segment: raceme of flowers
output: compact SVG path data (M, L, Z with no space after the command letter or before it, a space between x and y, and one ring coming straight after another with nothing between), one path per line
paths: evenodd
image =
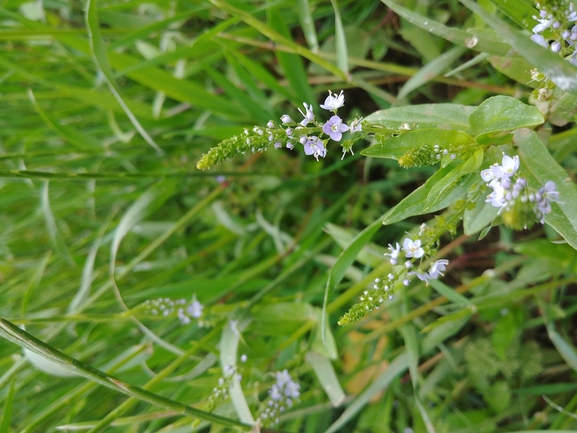
M203 314L203 306L194 295L192 301L187 301L184 299L173 300L169 298L160 298L152 300L148 300L135 308L135 311L140 312L145 315L169 317L177 317L182 325L187 325L194 319L200 319Z
M539 23L532 28L533 34L530 38L535 42L544 47L567 58L572 63L577 65L576 51L575 50L577 38L577 25L573 25L577 20L577 11L575 11L573 3L564 1L562 2L549 2L537 3L536 5L539 10L539 16L532 16Z
M430 229L423 225L419 234L430 232L425 241L419 238L409 237L405 238L402 243L389 244L388 248L390 252L385 254L393 267L392 271L385 277L375 279L372 290L365 290L354 307L339 320L340 326L352 323L369 312L379 308L387 299L394 299L393 292L397 286L409 286L414 276L428 285L431 280L437 279L443 275L449 263L447 259L441 259L431 262L430 258L437 252L432 246L438 237L436 230ZM430 265L427 271L422 270L428 262Z
M324 123L315 120L315 115L312 104L303 103L304 109L298 109L302 117L299 121L294 121L290 115L285 114L280 117L280 123L270 120L264 128L256 126L251 130L245 129L243 133L225 140L202 156L198 163L197 168L204 170L240 154L263 152L271 147L278 149L285 147L290 150L302 146L304 153L317 159L326 157L329 141L340 142L343 138L343 133L349 132L352 138L340 144L345 152L352 151L352 142L364 138L362 120L357 118L347 125L337 114L338 109L344 106L344 95L342 91L338 94L334 94L329 90L329 94L320 108L330 111L334 114Z
M285 412L287 409L292 407L294 403L300 396L300 384L294 381L288 371L285 369L282 371L277 371L275 374L276 381L268 391L268 397L266 403L266 407L258 417L263 426L279 424L279 415Z
M481 177L493 191L487 197L486 201L495 207L499 208L499 214L502 214L504 224L514 229L529 228L537 221L544 225L546 215L551 212L551 202L559 202L559 194L553 181L548 181L537 190L529 186L525 178L517 175L520 163L518 156L511 157L503 153L501 165L496 163L481 172Z

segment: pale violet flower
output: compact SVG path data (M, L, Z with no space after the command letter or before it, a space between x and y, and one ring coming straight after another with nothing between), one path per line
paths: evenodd
M420 280L424 282L428 285L428 281L432 279L432 278L428 273L416 272L409 272L408 274L410 275L414 275Z
M429 270L429 274L433 279L437 279L439 275L443 276L445 274L441 273L446 269L446 265L448 265L449 261L445 259L441 259L434 262L431 266Z
M291 124L295 123L294 122L290 116L286 114L285 114L281 116L281 122L286 125Z
M351 122L349 131L352 133L361 132L362 130L362 125L361 123L363 119L361 117L360 119L356 119Z
M304 118L300 123L301 125L306 127L309 123L313 123L314 121L315 116L312 108L313 108L312 104L308 105L308 107L306 102L303 103L305 109L305 113L299 108L298 110Z
M501 165L495 164L489 168L481 172L481 176L485 182L490 182L495 179L500 179L507 178L512 176L518 171L519 167L519 157L516 155L512 158L504 154Z
M507 192L500 182L496 179L495 179L489 183L489 187L493 188L493 192L487 196L485 201L491 203L492 206L502 208L506 203L505 196Z
M344 98L343 91L341 91L339 95L334 94L334 96L330 90L329 91L329 95L325 100L324 104L321 104L320 107L326 110L331 111L335 111L339 108L343 106L344 106Z
M318 161L319 156L324 158L326 155L326 149L322 140L315 136L310 136L307 141L304 145L304 150L306 155L311 155L315 157Z
M195 318L199 318L202 316L203 312L203 306L200 302L195 299L191 302L191 304L186 308L186 312L192 317Z
M400 246L398 242L397 242L395 247L393 247L390 243L388 248L391 252L384 255L386 256L390 256L390 262L393 266L397 264L397 260L400 252Z
M424 255L424 251L421 245L421 241L419 240L414 241L410 238L406 238L403 243L403 249L407 258L412 258L410 257L419 258Z
M329 135L332 140L336 141L340 141L342 137L342 133L348 131L349 127L346 124L342 123L342 119L338 116L334 114L323 126L323 132L328 135Z

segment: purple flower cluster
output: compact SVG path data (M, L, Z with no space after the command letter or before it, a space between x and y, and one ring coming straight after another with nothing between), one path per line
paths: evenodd
M167 298L160 298L153 300L147 300L138 308L142 308L145 314L149 314L155 316L172 317L176 314L182 325L185 325L191 323L192 319L199 319L203 313L204 306L193 296L193 298L189 303L184 299L174 300Z
M260 418L264 424L278 424L279 420L278 415L284 413L287 408L291 408L293 405L295 400L300 397L300 384L294 381L286 369L275 373L276 381L271 387L268 392L269 398L266 409L261 413Z
M562 52L563 47L573 47L572 52L575 53L575 46L577 39L577 26L575 25L569 30L570 26L577 21L577 13L574 9L573 3L568 3L565 9L559 9L558 7L550 8L537 4L539 11L539 16L532 16L539 23L532 28L533 34L530 39L542 46L556 53ZM571 55L570 62L575 63L575 55ZM550 33L547 38L543 34L546 30Z
M407 287L410 283L410 277L414 275L419 279L427 283L432 279L436 279L443 274L449 261L445 259L434 261L431 265L428 272L423 272L420 268L415 271L409 272L417 258L421 259L427 255L420 239L405 238L401 246L398 242L394 246L390 244L388 248L390 252L384 255L390 257L389 261L393 265L398 265L400 260L405 260L402 268L388 275L388 282L384 283L381 279L376 278L374 289L388 291L395 285L396 281L401 281ZM365 297L361 297L361 302L367 299L365 293ZM388 297L392 300L392 294Z
M298 122L292 119L290 115L285 114L280 117L282 127L287 139L286 147L291 150L299 143L303 145L305 154L315 157L318 161L319 157L324 158L327 152L326 146L329 139L337 142L341 141L343 137L343 133L348 131L352 134L362 132L362 119L354 119L349 126L337 115L337 110L344 106L344 95L342 90L339 94L334 94L329 90L329 96L325 99L324 104L320 104L321 108L335 113L327 122L323 124L315 121L315 116L312 104L303 103L304 109L298 109L303 118ZM282 141L271 131L276 127L275 122L271 121L267 124L269 137L269 141L274 143L275 148L282 148ZM352 144L348 142L347 146L343 145L345 152L351 151ZM322 138L324 134L329 138ZM315 125L313 127L309 126L311 124ZM316 135L312 135L317 131Z
M547 181L541 188L536 191L529 186L525 178L515 176L519 169L519 156L509 157L503 153L501 165L495 163L487 169L481 172L481 177L493 191L487 196L486 201L495 207L499 207L499 214L503 213L507 214L506 222L511 220L511 225L516 228L517 226L526 227L531 225L536 220L543 224L545 220L545 216L551 212L551 203L559 201L559 194L553 181Z

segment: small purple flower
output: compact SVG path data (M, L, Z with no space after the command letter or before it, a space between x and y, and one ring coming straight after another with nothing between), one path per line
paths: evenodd
M361 132L362 130L362 125L361 123L363 119L361 118L353 120L350 124L350 129L349 129L351 133Z
M342 137L342 133L348 131L349 127L345 124L342 123L342 119L338 116L334 114L323 126L323 132L328 135L329 135L332 140L336 141L340 141Z
M343 91L341 91L339 95L333 95L331 91L329 89L329 95L325 100L324 104L321 104L320 107L326 110L331 111L335 111L339 108L343 106L344 106L344 98Z
M202 316L203 310L203 305L195 299L191 302L191 304L187 306L186 311L191 317L195 318L199 318Z
M285 114L281 116L281 122L286 125L293 124L294 122L290 116L286 114Z
M403 249L407 258L412 258L410 257L419 258L424 255L424 251L421 245L421 241L419 240L414 241L410 238L406 238L403 243Z
M539 34L533 34L530 38L532 41L540 45L545 48L549 49L549 45L543 36Z
M409 272L409 275L416 275L418 279L424 282L428 285L428 281L432 279L432 278L428 273L416 272Z
M393 266L397 264L397 260L400 253L400 246L398 242L397 242L395 247L393 247L390 243L388 249L392 252L390 253L385 254L385 256L390 256L390 262Z
M448 265L449 261L445 259L441 259L434 262L431 266L429 270L429 274L431 278L436 279L437 279L439 275L443 276L445 274L441 273L446 269L446 265Z
M304 150L306 155L312 155L318 160L319 156L324 158L326 155L326 149L323 141L316 136L310 136L304 146Z
M298 110L304 118L300 123L301 125L306 127L309 123L314 123L314 120L315 116L312 108L313 108L312 104L308 105L308 107L306 102L303 103L305 109L305 113L299 108Z

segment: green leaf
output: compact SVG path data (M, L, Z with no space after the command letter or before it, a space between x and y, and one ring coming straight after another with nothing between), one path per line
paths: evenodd
M9 433L12 419L13 407L15 391L15 386L16 378L14 377L10 383L7 396L6 395L4 405L4 409L0 423L0 433Z
M486 401L487 401L495 413L501 413L508 409L510 404L511 398L511 391L507 382L503 381L498 381L493 383L487 391L483 393Z
M477 181L476 176L469 174L459 177L460 165L453 163L446 167L439 169L434 175L429 178L425 184L418 188L385 214L383 224L388 225L405 219L411 216L434 212L449 206L459 199L464 197L470 186ZM433 196L430 192L439 185L444 185L442 194Z
M465 235L470 236L480 231L491 223L498 215L498 209L485 201L487 195L479 192L477 199L473 208L467 208L464 214L463 221L464 231ZM485 189L484 183L477 186L484 189Z
M0 335L10 341L56 363L70 371L118 392L148 403L194 418L199 418L217 424L230 427L240 427L246 432L252 427L244 423L186 405L135 386L109 375L83 362L69 356L20 329L9 321L0 318Z
M255 424L239 380L237 376L230 372L230 367L235 368L237 363L237 355L238 347L241 337L241 332L245 329L250 320L229 320L224 326L221 336L220 343L220 364L224 375L233 375L232 384L229 388L230 397L240 420L244 423L249 424Z
M376 220L357 235L343 251L339 255L336 262L330 270L325 288L322 311L321 324L322 339L326 344L326 334L327 308L329 293L331 293L344 276L347 270L352 264L363 247L369 242L371 238L381 225L382 216Z
M397 96L398 99L403 99L412 91L420 88L437 76L449 69L451 65L461 57L467 50L461 47L454 47L438 57L432 60L425 65L403 85Z
M327 429L325 433L334 433L338 431L342 431L341 428L345 425L377 394L389 386L391 382L401 374L408 369L409 363L407 352L403 352L397 356L377 378L372 381L370 386L365 390L354 400L334 423Z
M429 281L430 286L441 295L448 299L454 304L460 306L472 306L471 300L460 294L450 287L444 283L435 279Z
M335 39L336 49L337 65L342 72L348 75L349 71L348 60L348 56L347 43L343 26L340 14L336 0L330 0L333 7L335 18Z
M297 0L296 4L300 22L303 33L308 44L310 48L313 53L317 53L319 50L319 45L315 26L309 1L307 0Z
M482 148L477 148L468 159L461 163L457 163L457 166L446 176L433 185L427 197L432 203L439 197L443 196L444 191L453 186L457 180L468 174L477 172L483 161L483 156L484 152Z
M469 122L473 133L479 143L491 143L494 139L510 133L512 131L519 128L525 128L539 125L544 123L544 118L538 109L533 106L526 105L514 98L506 96L494 96L484 101L477 109L473 111L469 117Z
M329 398L333 407L337 407L341 405L345 399L345 394L341 386L332 364L329 359L325 356L315 352L310 351L305 354L305 359L312 367L323 389Z
M529 37L519 31L495 15L487 12L477 4L470 0L459 0L468 8L478 15L523 57L543 73L562 90L577 93L577 68L554 53L530 40Z
M411 23L426 31L443 38L452 43L482 52L499 55L506 55L510 50L507 44L496 37L489 37L485 32L477 32L475 29L467 31L462 30L445 26L428 17L424 17L389 0L380 0L400 16L406 19Z
M254 320L254 324L258 333L266 335L286 335L296 330L305 322L311 320L316 321L317 316L313 307L307 303L300 303L280 302L273 304L268 304L255 308L253 315Z
M397 160L411 150L427 145L433 145L438 144L449 151L454 147L458 147L474 143L475 139L468 134L459 130L450 130L434 128L427 128L404 132L395 137L388 138L360 152L362 155L375 158L388 158Z
M518 56L490 56L488 59L492 66L500 72L512 79L525 86L535 88L539 87L539 83L532 80L530 71L534 68L529 62L522 57Z
M31 89L28 89L28 95L35 109L40 116L50 128L60 135L67 141L79 150L89 150L102 149L102 146L100 142L92 137L69 126L60 123L42 110L37 102Z
M543 143L534 132L526 130L518 130L514 136L514 141L518 146L520 158L531 176L537 182L529 182L534 184L543 185L550 180L555 182L559 195L559 203L552 203L552 212L545 217L545 221L561 235L573 248L577 249L577 187L565 171L552 157Z
M536 21L533 16L539 16L539 11L530 5L527 1L519 0L491 0L503 14L527 30L531 30L536 25Z
M142 126L136 117L125 102L122 97L107 56L106 49L103 42L99 26L96 4L98 0L88 0L86 7L86 22L91 50L96 64L104 76L110 90L117 100L136 129L146 142L160 154L163 154L163 152L154 141Z
M548 334L551 341L561 356L565 361L570 368L577 372L577 352L575 348L569 343L562 338L555 330L553 330L551 325L548 325L547 328Z
M419 350L419 344L417 335L413 323L405 323L399 328L400 332L403 337L405 345L405 349L407 354L410 374L413 388L416 392L418 385L418 372Z
M391 129L396 130L400 129L403 124L407 123L411 129L430 128L468 130L469 126L468 118L470 113L474 111L476 107L453 104L424 104L412 106L400 107L391 108L375 112L365 118L368 123L379 125Z

